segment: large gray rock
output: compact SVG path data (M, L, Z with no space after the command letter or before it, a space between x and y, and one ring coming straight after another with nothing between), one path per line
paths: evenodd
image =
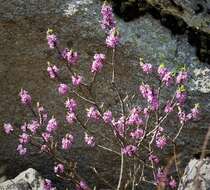
M0 116L0 123L5 121L20 124L27 119L27 116L32 116L19 103L18 93L21 87L27 89L32 95L34 102L38 101L45 105L49 112L59 119L61 124L64 119L63 99L58 96L54 83L50 81L46 75L46 62L50 60L53 64L58 62L53 53L48 49L45 38L47 29L52 28L57 32L63 47L67 46L75 49L81 53L80 68L86 79L91 76L87 71L91 62L95 52L106 52L104 41L105 36L99 25L100 3L95 0L53 0L47 1L43 0L16 0L6 1L0 0L1 7L0 8L0 50ZM118 22L122 38L122 43L120 47L117 51L117 82L123 92L134 92L142 80L149 80L139 71L138 64L139 55L143 57L148 61L156 65L163 62L167 65L172 68L182 65L186 65L191 73L191 79L189 85L189 97L188 106L193 106L193 104L199 102L203 111L201 120L185 128L179 141L177 142L179 149L183 154L182 159L182 167L192 154L202 145L204 135L210 121L210 69L209 65L200 62L196 56L194 47L190 46L185 35L179 36L172 35L170 31L161 25L159 21L154 19L148 15L127 23L119 19ZM29 166L38 169L43 175L49 175L50 167L52 171L52 166L45 157L41 157L33 150L31 154L21 159L17 155L15 151L17 142L16 139L5 137L0 131L0 162L5 159L10 168L7 169L8 176L16 175L19 171ZM115 104L114 98L109 97L111 91L104 81L108 81L110 74L110 70L105 67L105 72L99 76L99 81L96 85L98 100L107 101L110 106ZM75 148L80 163L85 172L88 171L86 162L84 162L86 155L82 151L88 152L86 148L82 148L82 137L78 135L78 142ZM94 155L95 162L99 167L103 167L103 159L106 158L105 163L110 166L116 165L111 159L91 150L89 155ZM168 122L170 136L174 134L174 130L177 130L177 119L173 119ZM164 152L162 157L171 156L170 153ZM113 169L113 176L117 176L118 170ZM169 94L166 90L163 98ZM65 74L65 78L68 82L69 77ZM15 167L13 164L14 160L17 161ZM197 137L192 139L192 135ZM111 172L107 169L106 173Z
M37 171L32 168L30 168L25 171L21 173L16 177L14 179L8 180L2 183L0 183L0 189L9 190L43 190L44 188L43 183L44 185L44 180Z
M210 188L210 159L208 158L207 158L203 160L192 159L188 164L185 170L184 174L182 178L182 184L181 182L177 190L209 190ZM198 186L196 186L196 178L198 181ZM198 168L200 168L199 173L198 172ZM195 177L199 176L198 177L198 178Z

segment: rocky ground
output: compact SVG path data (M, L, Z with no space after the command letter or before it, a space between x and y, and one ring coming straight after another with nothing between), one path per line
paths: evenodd
M99 1L93 0L59 0L61 1L50 0L47 4L45 0L37 1L11 0L11 2L0 0L0 42L0 109L0 123L7 122L12 122L20 125L30 114L21 106L17 95L21 87L25 88L32 94L34 101L38 101L42 103L58 118L62 121L64 116L63 99L59 98L53 82L49 81L45 71L47 61L57 62L53 53L49 51L46 42L46 30L51 27L57 32L60 39L60 43L64 46L72 47L81 53L81 67L85 77L90 77L86 72L95 52L105 52L104 37L103 31L100 29L99 20L100 5ZM210 66L200 61L196 55L196 49L191 46L188 42L187 35L175 35L161 24L159 20L155 19L149 13L131 22L125 22L118 17L118 22L122 37L122 43L117 53L118 75L121 88L132 92L142 80L147 80L143 74L139 72L137 65L139 56L143 57L155 65L163 62L167 65L172 68L182 65L186 65L191 74L191 79L189 85L189 96L188 105L192 106L197 102L201 103L202 113L201 121L192 124L184 129L182 137L178 142L182 156L181 166L184 168L186 163L201 147L208 126L210 122L209 111L210 113ZM33 150L29 157L25 158L20 158L16 153L16 139L5 137L0 131L0 165L6 165L7 167L5 174L8 178L14 177L22 171L30 167L37 169L45 177L51 177L50 171L52 171L49 160L44 156L37 155ZM86 167L85 161L93 159L100 159L99 154L91 159L92 151L86 148L81 148L82 144L80 141L74 148L73 153L77 154L83 171L88 175L92 175ZM100 81L97 85L97 95L113 105L113 99L109 97L110 89L103 89L105 86L104 82L110 77L106 73L110 70L107 68L105 73L100 77ZM168 124L170 127L170 134L175 130L177 121L173 118ZM168 157L171 155L164 151L163 156ZM107 159L107 165L115 164ZM167 91L163 94L163 98L168 95ZM84 152L91 156L85 156ZM129 82L134 82L131 86Z

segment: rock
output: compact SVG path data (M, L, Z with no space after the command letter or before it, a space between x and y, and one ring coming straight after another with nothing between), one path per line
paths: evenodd
M210 63L210 54L209 50L210 38L210 16L209 12L210 8L210 0L163 0L165 1L159 0L140 0L142 1L135 0L131 1L127 0L117 1L119 0L112 0L115 8L116 12L127 21L137 18L144 13L148 12L152 14L156 18L160 19L161 23L171 29L172 33L179 34L188 33L188 39L191 44L196 46L197 50L197 54L201 61Z
M179 184L178 190L197 190L199 187L199 190L209 190L210 188L210 159L208 158L207 158L203 160L203 161L195 159L190 160L185 170L184 174L182 178L182 183ZM197 168L200 167L199 178L199 184L198 188L195 189L195 179L198 172ZM201 168L200 166L201 164Z
M57 57L48 48L46 42L46 32L48 28L53 28L58 35L62 47L74 48L81 56L79 68L86 79L90 78L89 67L95 52L106 52L104 32L100 29L100 3L96 0L51 0L47 1L43 0L38 1L16 0L2 1L0 9L0 49L0 116L0 123L7 122L12 122L19 126L24 122L29 120L32 116L28 110L20 105L18 95L20 88L25 88L32 94L34 106L38 100L49 112L49 116L54 115L59 121L63 130L59 136L69 130L64 121L65 114L64 105L64 98L60 97L57 92L57 87L53 82L49 80L46 74L47 61L51 61L54 65L58 63ZM121 19L117 19L122 38L122 43L117 52L117 82L124 97L127 90L130 93L136 90L137 86L143 81L148 81L144 74L139 72L138 61L140 55L147 61L157 65L163 62L172 69L178 67L185 65L188 69L190 73L188 107L192 106L199 101L202 109L202 120L196 122L185 128L178 142L179 149L182 154L181 167L183 167L191 156L203 143L203 139L210 122L210 65L200 62L196 55L196 50L188 42L187 35L175 36L157 20L147 14L142 17L130 22L125 22ZM17 143L17 139L11 137L7 137L0 132L0 165L2 160L7 160L8 167L7 172L7 177L13 177L25 169L31 167L36 168L44 177L49 175L53 176L52 168L53 162L44 156L41 156L34 150L25 157L21 157L16 153ZM70 156L78 158L80 171L90 180L94 178L86 163L96 163L99 167L108 169L104 172L113 174L109 180L115 182L118 171L115 167L117 166L118 160L110 159L109 155L104 157L104 153L86 148L83 141L83 133L78 126L76 133L76 143L70 153ZM109 68L105 67L105 71L98 77L99 81L95 87L98 98L97 100L108 101L108 106L112 106L113 110L116 110L115 99L110 96L111 89L106 82L110 77L110 72ZM177 124L177 118L173 118L167 124L169 131L169 135L174 135L174 131L178 129ZM162 152L163 159L173 156L166 152ZM64 71L64 78L68 83L70 78ZM166 89L162 98L164 98L169 94ZM142 101L137 97L136 104ZM63 66L59 65L62 71L64 70ZM110 59L109 53L106 59ZM81 110L82 115L85 109ZM196 139L191 137L196 135Z
M30 168L21 173L16 177L14 179L8 180L2 183L0 183L0 189L9 190L43 190L44 187L43 186L44 180L37 171L32 168Z

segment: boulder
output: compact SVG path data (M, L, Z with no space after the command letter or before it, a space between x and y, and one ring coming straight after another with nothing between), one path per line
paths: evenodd
M198 190L196 189L203 190L209 190L210 188L210 159L208 158L207 158L203 160L191 159L190 161L185 169L184 175L182 177L182 182L180 182L178 189L179 190ZM196 188L195 181L196 181L195 179L199 180L197 181L198 185ZM198 173L198 168L200 168L199 172Z
M9 190L43 190L44 179L43 179L37 171L32 168L30 168L25 171L21 172L18 176L13 179L8 180L2 183L0 183L0 189Z

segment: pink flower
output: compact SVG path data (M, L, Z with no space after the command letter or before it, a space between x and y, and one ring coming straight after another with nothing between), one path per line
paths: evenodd
M27 125L27 129L30 130L34 135L39 128L40 126L41 125L37 122L39 121L33 120Z
M84 137L85 142L88 146L93 147L95 146L95 138L93 136L89 136L86 132L85 135L85 139Z
M177 89L176 94L176 98L180 105L181 103L181 105L184 104L187 98L187 95L185 87L182 85Z
M54 167L54 172L57 174L62 174L64 171L64 165L60 163L55 166Z
M41 134L41 135L45 142L48 142L51 137L52 139L52 137L50 133L45 132Z
M62 139L62 149L66 150L70 148L71 148L72 144L73 144L74 138L71 134L65 134L67 135L63 138Z
M98 110L94 107L93 106L88 109L87 110L87 117L91 119L96 121L100 119L100 114Z
M18 153L21 155L21 156L26 154L27 150L28 149L24 148L22 144L19 144L17 148Z
M80 181L80 183L76 185L76 190L89 190L89 188L87 184L83 181Z
M75 112L77 108L77 104L75 100L74 99L70 99L68 98L65 103L65 106L69 112Z
M163 78L168 71L168 69L163 65L165 64L161 64L158 68L158 71L157 71L161 79Z
M171 72L166 72L164 76L162 78L162 82L168 87L173 83L173 79L172 74Z
M53 132L58 128L58 124L55 118L53 116L48 122L46 129L49 133Z
M120 41L119 33L116 28L112 28L109 33L109 34L106 39L106 43L107 47L112 48L116 48L117 45L119 45Z
M44 182L43 187L44 185L44 190L55 190L55 189L52 184L51 180L47 179L45 179Z
M50 49L54 49L58 43L58 40L56 35L52 33L54 32L50 29L48 29L47 33L47 37L48 45Z
M168 182L168 180L167 175L165 171L159 168L158 169L156 176L155 176L157 184L162 184L166 185Z
M120 135L118 136L124 137L126 128L127 128L126 124L125 117L122 116L118 121L112 121L112 122L114 129L115 135Z
M161 149L162 149L167 145L167 141L165 137L166 136L157 136L156 139L156 146Z
M91 67L91 72L93 73L97 72L96 73L101 71L102 70L105 58L105 55L103 54L95 54L94 56L94 60Z
M133 145L128 145L122 149L122 152L123 154L128 156L131 157L135 155L137 151L137 147Z
M192 118L195 119L197 119L199 117L200 113L200 112L198 108L199 108L199 104L195 104L194 108L191 109Z
M28 134L24 133L23 134L19 136L19 142L22 144L27 144L30 140L30 136Z
M21 89L20 93L19 94L19 95L21 99L21 103L24 105L31 105L31 101L32 101L31 97L28 93L28 91Z
M136 126L141 125L143 125L143 121L139 114L139 110L135 108L131 110L131 112L130 116L129 116L127 121L126 124L131 125L138 125Z
M116 23L114 19L112 8L110 5L105 2L102 6L101 13L102 18L101 25L102 29L107 30L109 30L113 28L114 26L115 28Z
M59 70L57 66L55 65L52 66L52 64L51 66L49 62L47 69L48 74L51 79L53 79L57 77L59 73Z
M156 155L152 154L150 154L148 159L150 160L148 161L154 162L152 163L158 164L160 160L159 159Z
M69 87L65 84L61 84L63 83L59 84L58 90L59 94L64 96L68 94L69 90Z
M164 109L164 112L167 113L171 113L173 110L173 108L170 101L167 101L167 103Z
M72 82L73 86L77 87L78 86L81 84L83 77L79 75L75 76L72 76Z
M183 84L187 81L188 77L188 73L185 71L180 71L177 76L176 79L176 83L179 84Z
M112 116L112 112L108 110L109 111L104 112L103 117L104 122L107 123L111 123L111 122L113 118Z
M148 63L144 63L142 58L140 58L140 65L144 73L145 72L147 74L151 73L153 70L152 64Z
M68 112L66 116L66 118L67 122L71 125L72 124L77 120L76 117L75 113L73 112Z
M133 139L137 140L141 139L144 135L144 130L142 129L136 129L136 130L130 133L130 135Z
M79 58L79 56L77 52L73 52L73 50L69 50L68 48L65 48L62 53L62 57L67 61L69 65L75 65L77 62Z
M171 179L169 182L169 184L170 188L175 189L177 185L176 181L172 178Z
M4 129L4 130L6 134L11 134L14 130L11 124L9 123L4 123L4 127L3 125Z

